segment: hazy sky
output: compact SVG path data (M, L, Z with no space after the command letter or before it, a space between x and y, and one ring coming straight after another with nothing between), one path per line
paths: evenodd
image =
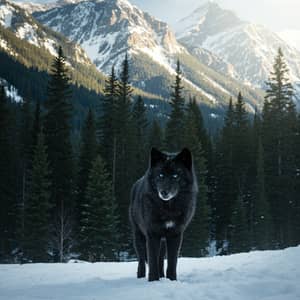
M228 8L233 10L243 19L262 24L275 31L279 31L289 29L296 29L300 30L300 0L239 0L214 0L223 7ZM207 0L129 0L144 10L159 18L172 24L175 21L185 16L204 2ZM52 2L55 0L18 0L21 1L44 2Z
M215 2L219 3L222 7L234 10L241 18L247 20L265 25L271 29L278 31L288 29L296 29L300 30L300 0L240 0L215 0ZM131 2L136 4L145 10L150 12L161 19L172 23L174 20L179 19L201 5L206 0L131 0Z

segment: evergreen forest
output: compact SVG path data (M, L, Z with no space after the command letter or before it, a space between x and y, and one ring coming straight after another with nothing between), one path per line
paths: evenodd
M223 255L254 250L279 249L300 244L300 115L293 100L294 92L282 52L279 48L272 71L267 82L263 107L252 114L248 110L241 90L235 97L227 99L228 105L224 118L213 131L209 130L205 121L207 117L194 96L188 97L184 91L183 76L179 60L171 89L170 99L162 111L149 112L150 105L142 95L137 95L131 84L130 59L125 56L120 73L112 68L101 93L92 92L93 105L80 106L80 114L77 105L88 93L81 87L74 87L62 48L59 48L57 57L50 62L50 76L41 72L41 77L37 78L35 96L25 98L18 104L7 97L4 85L0 87L0 263L52 262L65 262L74 257L88 261L121 261L135 259L128 216L131 185L147 170L150 150L153 146L162 151L177 152L186 147L192 151L199 188L196 213L185 233L181 256L196 257L211 255Z

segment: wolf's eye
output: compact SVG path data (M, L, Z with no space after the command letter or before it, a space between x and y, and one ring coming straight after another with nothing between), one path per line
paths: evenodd
M159 176L159 178L164 178L164 174L160 173Z
M172 178L176 179L180 176L178 174L174 174L173 173Z

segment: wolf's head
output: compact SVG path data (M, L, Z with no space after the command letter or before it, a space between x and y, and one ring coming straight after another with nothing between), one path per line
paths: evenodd
M185 147L181 152L176 154L172 154L161 152L154 148L152 148L151 151L149 165L149 175L152 187L155 191L161 200L168 201L175 197L180 191L185 189L189 189L193 183L194 179L193 165L192 156L191 152Z

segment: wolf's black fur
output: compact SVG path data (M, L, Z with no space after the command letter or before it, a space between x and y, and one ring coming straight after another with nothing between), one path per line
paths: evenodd
M166 277L175 281L177 277L176 272L177 258L182 242L183 233L193 216L196 204L196 196L198 191L197 182L193 168L192 155L188 149L184 149L178 154L173 154L163 153L153 148L151 151L149 167L144 176L133 185L131 193L131 202L129 212L134 238L134 244L138 260L138 265L137 278L145 277L145 266L146 260L148 260L149 270L149 281L157 280L161 277L164 277L164 259L166 250L165 243L167 247L167 259L168 263Z

